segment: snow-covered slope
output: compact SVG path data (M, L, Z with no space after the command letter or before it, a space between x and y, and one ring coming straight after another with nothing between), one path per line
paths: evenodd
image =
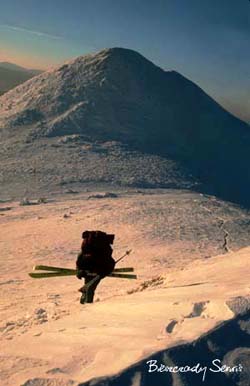
M4 256L1 267L1 317L0 325L1 363L0 384L6 386L67 386L71 385L126 386L166 386L170 385L191 386L249 386L249 317L227 323L234 323L194 341L220 323L233 317L242 306L249 305L249 264L250 248L237 249L249 243L249 214L238 207L196 194L174 192L161 195L120 195L116 198L88 199L87 193L78 199L63 200L27 207L14 203L1 219L1 250ZM78 289L82 283L74 277L34 280L27 275L35 264L43 264L73 268L81 242L81 232L86 229L102 229L116 234L114 246L114 257L119 258L127 248L132 248L132 254L119 263L119 267L133 266L138 277L137 281L109 278L105 278L97 289L94 304L80 305ZM244 372L236 374L212 374L208 371L204 383L201 374L184 374L148 373L146 362L152 358L164 363L167 358L177 366L200 364L210 366L213 359L217 358L227 365L242 363ZM230 254L225 251L224 243L226 231L229 235Z

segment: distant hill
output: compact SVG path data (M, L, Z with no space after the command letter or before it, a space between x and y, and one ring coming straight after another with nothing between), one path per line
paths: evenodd
M25 68L12 63L4 62L0 62L0 95L6 92L20 84L33 77L41 73L43 71L39 70L27 69Z
M37 75L43 72L42 70L36 69L28 69L26 68L13 63L7 62L0 62L0 66L1 68L5 68L11 70L17 71L21 71L32 74Z
M5 163L1 181L8 184L8 190L19 179L19 186L29 186L49 188L63 184L75 184L98 183L153 187L170 187L197 186L204 191L250 206L250 173L249 169L250 153L250 135L249 126L232 115L224 109L195 84L175 71L164 71L135 51L119 48L101 50L97 53L79 57L40 75L26 82L0 98L0 134L7 153L3 149L0 158Z

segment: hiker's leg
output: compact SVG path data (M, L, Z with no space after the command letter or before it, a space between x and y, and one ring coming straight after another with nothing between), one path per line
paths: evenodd
M92 284L88 287L87 287L86 291L85 302L88 303L93 303L94 295L96 289L98 284L100 283L101 279L101 278L97 280ZM93 278L94 277L91 277L91 281Z
M86 297L87 291L85 287L85 286L91 279L90 277L86 276L84 279L84 285L80 290L82 293L80 300L81 305L82 304L86 303Z
M94 283L88 287L83 289L81 299L80 297L80 302L81 304L88 303L93 303L94 293L97 286L101 280L101 278L97 280ZM86 276L85 279L85 283L84 285L88 284L93 278L93 276Z

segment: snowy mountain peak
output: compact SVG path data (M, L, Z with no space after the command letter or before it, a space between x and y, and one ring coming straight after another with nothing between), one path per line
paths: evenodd
M110 48L96 53L78 57L35 77L0 97L0 135L3 141L13 138L21 138L28 143L43 139L77 135L88 139L93 143L97 141L117 141L141 152L179 161L189 167L191 172L203 180L213 190L237 200L240 195L245 201L250 199L245 186L250 187L250 179L248 170L250 139L249 126L231 115L220 106L200 88L188 79L174 71L167 72L158 67L135 51L121 48ZM229 168L231 173L224 173Z

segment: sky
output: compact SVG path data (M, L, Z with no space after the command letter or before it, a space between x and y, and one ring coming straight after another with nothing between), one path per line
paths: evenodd
M0 0L0 61L9 61L31 68L49 68L70 58L110 47L122 47L134 49L166 70L176 70L197 84L222 105L243 120L250 122L250 0L68 0Z

